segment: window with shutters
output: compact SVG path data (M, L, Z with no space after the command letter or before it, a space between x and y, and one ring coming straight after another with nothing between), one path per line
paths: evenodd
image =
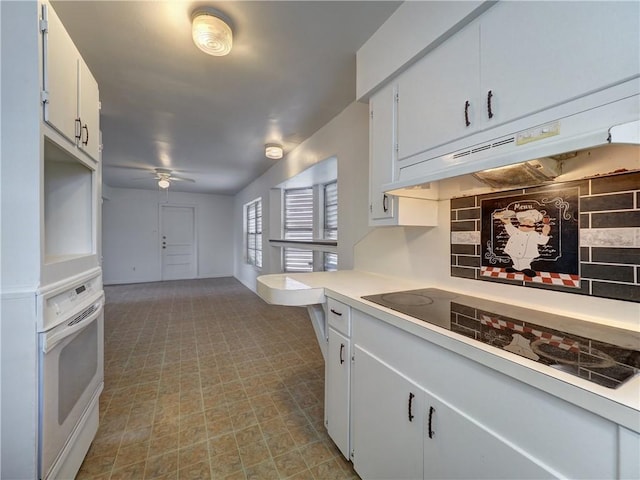
M286 272L296 273L313 272L314 270L313 266L314 262L314 251L309 249L283 248L283 254L284 258L283 261Z
M303 188L299 189L285 190L284 195L284 239L291 240L304 240L309 241L313 240L314 220L314 201L313 188Z
M323 271L337 271L337 262L338 258L337 253L331 252L323 252Z
M262 265L262 203L261 199L257 199L245 205L245 214L246 222L245 226L246 236L246 263L253 265L261 269Z
M324 185L324 233L323 238L337 240L338 218L338 197L337 182L334 182Z
M337 240L337 181L326 184L309 187L284 190L283 197L283 239L296 242L315 243L328 240ZM298 248L294 246L287 246L283 248L283 271L288 272L304 272L337 270L337 254L332 251L323 250L322 246L314 245L309 247L305 245Z

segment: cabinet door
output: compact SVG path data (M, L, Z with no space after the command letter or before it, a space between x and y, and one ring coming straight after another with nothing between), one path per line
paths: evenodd
M415 480L423 477L424 392L419 387L401 374L356 344L354 350L355 360L353 366L352 397L352 425L353 461L355 469L363 479L392 479L396 480L407 479Z
M484 119L486 107L479 103L480 80L479 39L480 34L478 23L472 23L431 52L399 77L398 82L398 161L408 157L476 132Z
M522 452L507 443L464 414L427 393L425 402L426 430L424 449L424 479L511 479L515 478L522 479L529 478L533 479L554 478L554 474L544 468Z
M506 122L568 101L638 75L640 71L640 43L637 38L640 27L640 2L608 2L500 2L481 17L481 75L483 96L491 91L494 117L491 121L492 125Z
M331 327L329 331L328 352L326 363L326 382L325 386L327 390L326 401L326 408L327 428L329 435L348 460L350 451L349 436L349 424L350 394L349 396L350 382L351 349L349 339Z
M395 206L394 197L383 193L381 185L389 183L393 180L393 174L395 153L395 115L396 97L395 86L388 85L370 99L370 189L370 224L374 225L376 220L393 218Z
M76 142L76 135L79 130L79 125L76 125L78 98L78 68L77 64L79 56L75 46L55 11L47 5L43 5L43 15L48 21L47 32L44 37L43 59L44 63L44 77L45 81L44 90L48 92L48 98L44 106L44 120L68 139L74 143Z
M79 116L82 129L79 143L79 147L81 148L95 160L99 161L99 148L100 144L99 125L99 97L98 84L87 66L81 58L78 63L79 73Z

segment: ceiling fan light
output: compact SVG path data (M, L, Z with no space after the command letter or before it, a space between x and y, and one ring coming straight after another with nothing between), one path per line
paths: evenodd
M158 181L158 185L160 188L165 189L169 188L170 184L170 181L166 179L163 178Z
M223 14L213 9L201 9L194 12L192 19L192 37L195 44L198 48L209 55L218 56L225 56L231 51L232 45L232 31Z
M274 160L281 159L283 156L283 148L281 145L275 144L266 144L265 147L265 155L267 158L274 159Z

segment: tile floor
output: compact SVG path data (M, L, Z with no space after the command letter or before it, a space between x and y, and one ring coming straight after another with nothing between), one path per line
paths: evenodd
M77 477L78 480L155 479L297 479L321 480L358 478L327 435L323 423L323 394L324 363L305 308L270 306L233 278L222 278L127 285L106 287L105 328L105 388L100 400L100 428Z

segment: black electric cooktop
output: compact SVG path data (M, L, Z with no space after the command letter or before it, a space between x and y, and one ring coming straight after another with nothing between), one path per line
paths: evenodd
M478 341L572 374L609 388L616 388L640 371L640 333L597 324L491 301L475 297L430 288L371 295L361 298Z

